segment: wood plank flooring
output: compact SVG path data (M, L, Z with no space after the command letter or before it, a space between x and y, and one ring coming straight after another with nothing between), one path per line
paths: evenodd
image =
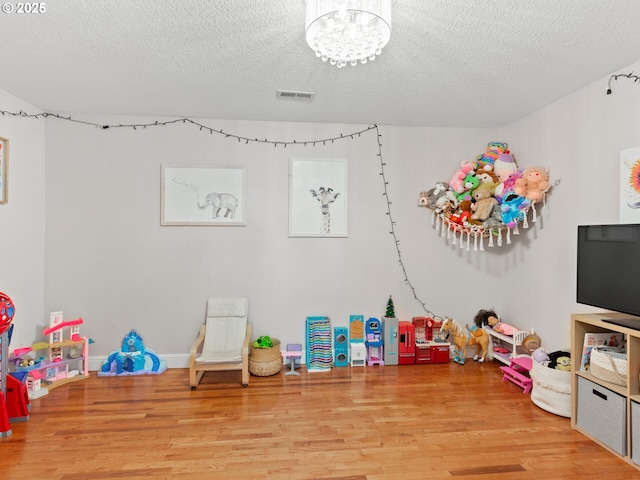
M251 377L248 389L240 387L240 372L207 373L195 392L188 387L188 370L174 369L157 376L97 377L94 371L91 378L53 389L44 397L32 401L29 421L12 423L12 435L0 440L0 478L4 480L22 479L73 480L120 479L270 479L277 480L332 479L336 480L495 479L640 479L640 471L570 428L570 421L537 408L518 386L503 381L498 362L479 364L469 360L463 367L456 364L339 368L326 372L301 372L301 376Z

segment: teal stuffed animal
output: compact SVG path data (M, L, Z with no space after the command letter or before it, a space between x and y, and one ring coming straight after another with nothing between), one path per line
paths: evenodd
M519 221L523 219L526 213L526 209L530 206L530 201L525 198L512 193L504 198L501 206L502 220L504 224L513 229Z

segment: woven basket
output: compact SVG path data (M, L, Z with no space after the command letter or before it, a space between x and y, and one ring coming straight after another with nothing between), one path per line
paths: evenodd
M627 386L627 355L620 350L609 347L603 347L601 348L593 348L590 355L590 372L595 378L622 386Z
M280 342L278 339L272 338L272 347L268 348L256 348L251 345L251 349L249 359L249 372L256 376L268 376L276 374L281 370L283 364L282 357L280 350Z
M282 368L283 363L281 357L279 359L264 363L259 363L253 362L249 359L249 370L252 375L261 377L274 375L280 372Z

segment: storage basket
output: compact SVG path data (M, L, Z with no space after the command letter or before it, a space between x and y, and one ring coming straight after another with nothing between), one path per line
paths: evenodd
M623 386L627 386L627 355L620 349L609 347L598 347L592 349L590 356L590 372L595 378L618 385Z
M277 374L282 368L283 363L280 348L280 340L271 337L272 343L272 347L266 348L258 348L251 346L249 361L249 372L256 376L269 376Z
M530 374L532 381L531 399L534 404L546 411L560 416L569 418L571 415L571 372L550 368L533 360Z

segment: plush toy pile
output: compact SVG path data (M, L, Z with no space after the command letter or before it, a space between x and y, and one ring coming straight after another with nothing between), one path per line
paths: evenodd
M527 213L533 211L532 221L536 221L535 203L545 202L545 197L550 188L548 168L542 167L519 168L506 143L490 142L485 152L472 161L463 161L449 181L436 183L434 188L421 192L418 205L433 210L433 223L436 229L462 247L466 236L466 245L469 250L470 238L474 237L474 249L478 249L478 240L480 240L480 249L483 250L483 238L489 238L488 246L494 246L494 236L498 246L502 246L502 233L506 230L506 242L511 243L511 232L518 234L518 224L522 223L523 227L527 229Z

